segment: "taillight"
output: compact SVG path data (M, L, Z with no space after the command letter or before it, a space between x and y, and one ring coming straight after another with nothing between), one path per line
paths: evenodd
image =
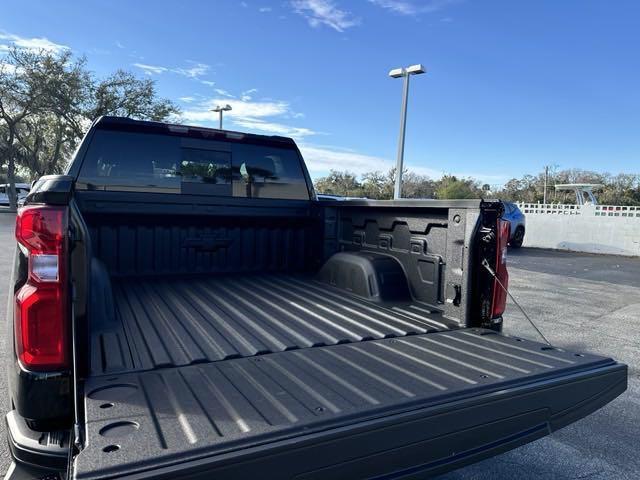
M15 293L15 331L17 356L26 369L46 371L62 369L68 366L68 294L66 268L67 252L67 233L68 219L66 207L41 206L36 205L22 207L17 214L15 235L21 249L28 259L28 277L26 283Z
M509 279L506 262L507 254L507 245L509 240L510 230L510 222L500 219L497 222L497 242L495 272L496 277L494 281L491 318L498 318L505 312L507 297L508 279Z

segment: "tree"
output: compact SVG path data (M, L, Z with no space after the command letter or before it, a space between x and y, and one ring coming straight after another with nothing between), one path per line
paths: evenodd
M483 193L474 179L464 178L460 179L452 175L444 175L437 183L435 194L438 199L460 199L481 198Z
M58 54L45 51L36 52L12 47L0 64L0 153L5 162L10 194L10 207L15 210L15 179L18 171L33 178L46 174L61 172L87 129L93 120L102 115L115 115L141 119L164 120L179 112L177 107L168 100L158 98L154 82L148 79L139 79L130 73L120 70L105 79L96 79L87 68L85 58L74 59L69 50Z
M353 173L336 171L332 170L328 176L316 180L315 187L318 192L337 195L350 196L360 196L372 199L392 199L394 190L396 169L392 168L386 173L379 171L366 172L361 175L361 182ZM435 182L425 176L406 170L403 176L403 198L433 198L435 190Z
M42 83L39 73L39 67L35 59L36 55L28 51L14 49L9 50L8 60L0 64L0 118L3 122L1 139L3 156L6 162L6 169L9 186L8 191L10 209L15 212L16 206L15 182L16 166L16 160L18 156L18 141L19 131L26 118L36 113L45 106L46 84Z
M551 167L548 185L549 191L554 192L553 185L559 183L599 183L603 185L598 195L600 203L620 205L640 205L640 174L621 173L617 175L574 169L559 171ZM348 196L362 196L373 199L392 199L395 180L395 169L391 169L386 173L375 171L362 173L360 182L354 173L333 171L326 177L318 179L315 184L317 192ZM472 178L461 178L447 174L435 181L427 177L407 170L403 177L403 197L427 199L432 198L446 199L467 198L481 198L489 191L480 183ZM534 175L524 175L521 179L511 178L502 188L489 194L493 198L509 201L532 203L541 202L543 198L544 172ZM575 195L553 195L547 197L565 203L575 202Z
M90 103L85 114L86 118L94 119L104 115L111 115L158 121L162 121L178 113L178 109L171 101L164 99L158 99L154 81L147 79L139 79L129 72L119 70L107 78L92 85Z
M434 198L436 190L436 183L427 176L421 175L408 171L403 176L403 183L402 190L404 198L429 199Z
M580 169L574 169L558 170L555 166L550 169L548 183L548 201L564 203L576 203L575 195L571 192L556 192L553 185L569 183L591 183L603 185L597 192L599 203L615 205L640 205L640 175L631 173L623 173L616 175ZM520 179L511 179L504 185L502 189L496 192L496 196L504 200L531 203L543 201L544 171L536 175L525 175Z
M367 198L376 199L389 199L393 198L393 194L395 179L395 167L385 174L379 171L367 172L362 175L362 195Z
M330 170L330 174L326 177L319 178L315 183L315 187L318 192L327 194L345 196L362 196L362 186L358 181L356 175L347 171L341 172Z
M19 146L18 163L31 177L38 177L45 174L58 173L64 169L65 162L72 154L83 131L76 131L76 123L82 122L85 105L90 97L91 76L86 69L86 61L83 57L74 61L70 52L66 51L57 56L50 54L37 54L29 53L23 56L22 66L36 82L42 85L45 104L24 119L17 135Z

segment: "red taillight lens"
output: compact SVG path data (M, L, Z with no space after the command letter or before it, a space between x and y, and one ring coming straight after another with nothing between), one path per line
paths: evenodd
M15 315L16 319L16 344L19 358L25 367L35 370L53 370L63 368L68 365L67 356L67 338L65 313L66 309L63 289L58 286L36 287L30 284L25 284L16 295Z
M34 206L27 206L21 208L16 219L16 239L32 253L45 254L59 254L62 250L66 227L66 208L60 207Z
M28 281L15 293L15 324L16 348L19 360L28 369L46 371L61 369L68 366L68 327L67 323L68 301L68 294L66 278L66 253L67 209L63 207L37 206L27 206L19 210L16 220L16 238L28 260Z
M499 219L497 225L497 245L495 269L496 278L494 282L492 305L492 318L500 317L503 314L506 307L508 282L509 277L508 274L506 261L507 255L507 245L509 240L510 230L510 222Z

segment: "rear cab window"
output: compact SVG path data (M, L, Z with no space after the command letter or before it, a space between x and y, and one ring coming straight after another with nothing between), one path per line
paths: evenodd
M76 185L78 189L91 190L126 191L174 194L223 196L232 197L309 200L310 196L300 154L293 143L271 144L246 141L232 141L212 140L175 135L98 129L93 135L83 160ZM238 135L243 138L251 137Z

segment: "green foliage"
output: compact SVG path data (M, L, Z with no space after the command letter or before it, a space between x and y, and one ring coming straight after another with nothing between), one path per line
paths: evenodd
M460 179L455 176L445 175L438 182L435 193L437 199L462 199L481 198L483 193L479 186L477 181L467 178Z
M328 176L317 179L315 183L315 188L318 193L357 197L364 197L372 199L389 199L393 198L395 179L395 169L391 169L386 174L379 171L368 172L363 174L360 181L356 175L347 171L341 172L332 170ZM475 181L471 179L459 179L453 176L444 176L441 180L434 181L426 176L407 171L403 174L403 198L439 198L443 199L466 198L480 198L483 192Z
M316 190L320 193L335 195L361 197L363 192L362 185L358 181L356 175L347 171L341 172L331 170L329 176L318 179L315 183Z
M430 179L426 176L417 174L413 172L409 171L404 173L403 180L402 193L405 198L434 198L436 190L438 186L438 182Z
M129 72L119 70L103 80L95 82L91 85L91 96L92 100L87 112L87 117L93 119L106 115L111 115L158 121L162 121L177 113L177 107L169 100L157 98L154 81L149 79L139 79Z
M361 196L373 199L391 199L393 196L395 177L395 169L391 170L385 174L379 171L369 172L362 175L362 181L361 186L362 192Z
M105 79L96 79L88 69L84 58L74 59L70 50L57 54L46 51L37 52L13 47L0 62L0 156L3 168L10 183L19 175L34 179L42 175L62 172L76 147L92 121L102 115L115 115L141 119L164 120L177 113L179 109L171 102L157 97L154 82L148 79L139 79L130 73L119 70ZM15 196L11 204L15 209Z
M615 175L579 169L570 169L559 171L553 167L549 173L547 184L547 202L570 203L575 203L575 197L573 193L555 192L554 184L587 183L603 184L602 188L595 191L599 204L640 206L640 174L634 174L622 173ZM519 201L529 203L543 202L544 196L544 171L535 176L527 174L520 179L511 179L499 190L494 192L494 196L509 201Z
M442 199L463 199L489 197L512 201L534 203L543 201L544 172L534 175L525 175L519 179L511 179L501 188L492 190L471 178L461 178L446 174L437 181L407 170L403 177L403 198ZM549 172L547 195L547 202L575 203L574 193L567 194L555 193L554 185L568 183L598 183L604 186L597 194L599 203L615 205L640 205L640 174L630 174L622 173L617 175L574 169L559 171L553 169ZM333 171L327 176L315 181L316 192L345 196L364 197L372 199L392 199L395 177L395 168L385 173L375 171L362 174L359 179L354 173Z

